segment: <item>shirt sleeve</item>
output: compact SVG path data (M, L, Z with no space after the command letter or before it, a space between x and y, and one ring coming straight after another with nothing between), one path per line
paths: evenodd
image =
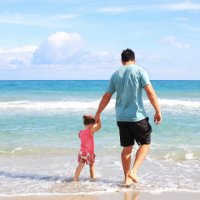
M109 82L106 92L112 94L114 94L115 90L114 81L114 74L113 74L109 81Z
M145 70L141 70L141 81L142 87L146 87L144 86L151 84L148 74Z

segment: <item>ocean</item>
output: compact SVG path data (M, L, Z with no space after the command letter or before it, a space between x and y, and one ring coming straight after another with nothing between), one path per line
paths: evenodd
M80 182L72 182L71 180L74 175L75 169L77 165L77 156L80 144L78 133L83 127L82 118L83 114L95 114L99 102L108 84L108 81L76 81L0 81L0 196L7 195L50 194L68 194L106 192L111 192L129 190L120 186L123 180L123 173L121 163L121 150L119 138L119 134L115 118L115 100L114 96L108 106L102 114L102 129L95 136L96 169L97 181L90 181L88 165L83 170L80 177ZM144 104L153 128L151 150L138 173L140 182L131 187L137 190L158 193L156 192L175 191L200 192L200 81L175 81L155 80L151 82L157 93L163 116L163 120L160 126L154 125L153 120L154 111L147 98L144 92ZM137 148L137 144L133 151L132 160Z

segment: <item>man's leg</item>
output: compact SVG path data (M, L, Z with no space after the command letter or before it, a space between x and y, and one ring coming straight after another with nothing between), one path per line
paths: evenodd
M125 180L124 178L124 184L128 184L132 183L132 181L130 177L129 176L131 161L131 154L133 146L129 146L127 147L123 147L123 149L121 155L122 164L124 173Z
M135 158L135 160L132 168L129 174L129 176L134 182L138 182L137 172L143 161L146 157L146 156L148 153L150 148L150 144L144 144L142 145L141 145L137 151Z

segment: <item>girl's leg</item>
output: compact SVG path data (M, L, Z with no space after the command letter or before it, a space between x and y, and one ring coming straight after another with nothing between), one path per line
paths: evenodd
M90 166L90 175L92 179L95 179L95 168L94 163L91 163Z
M79 177L80 174L83 168L85 163L83 162L79 162L79 164L77 168L76 169L74 180L74 181L78 181Z

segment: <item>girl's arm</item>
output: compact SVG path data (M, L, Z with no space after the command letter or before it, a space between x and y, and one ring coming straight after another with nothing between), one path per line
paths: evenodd
M96 123L94 125L91 131L91 134L94 135L94 133L98 131L99 129L100 131L101 125L101 120L99 119L100 120Z

